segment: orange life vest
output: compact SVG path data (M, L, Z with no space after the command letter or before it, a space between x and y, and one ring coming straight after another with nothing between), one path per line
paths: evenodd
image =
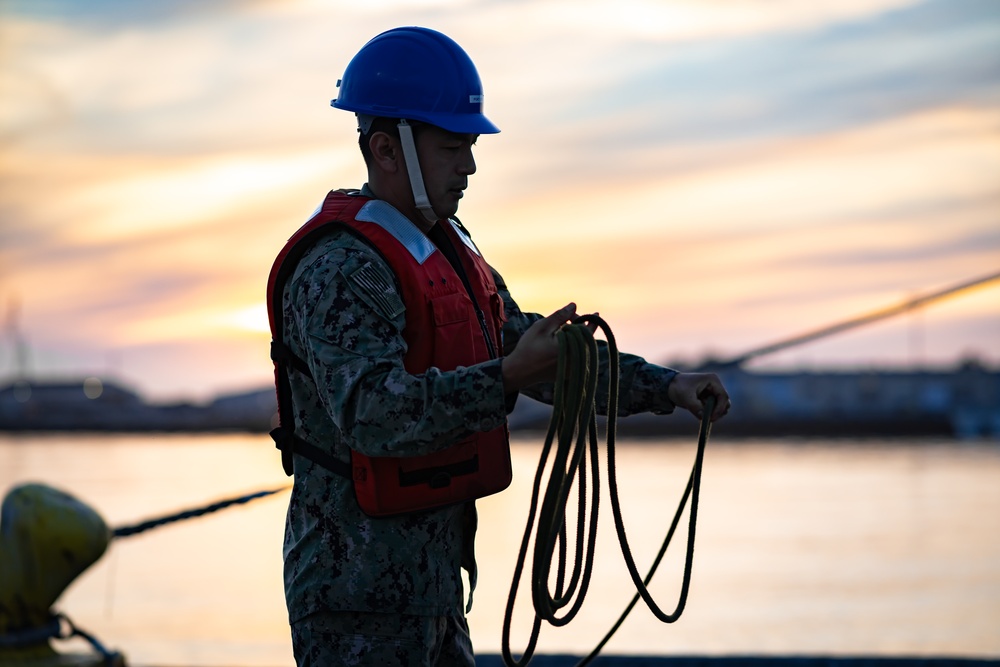
M312 377L306 363L292 354L283 341L283 288L303 253L337 224L358 234L379 252L396 275L405 310L404 339L407 345L403 367L415 376L435 367L445 372L498 357L504 308L490 269L465 231L453 220L438 221L457 253L466 281L425 234L388 203L345 191L332 191L311 219L290 238L274 262L268 282L268 307L280 424L271 434L281 452L285 473L292 475L292 452L300 454L352 481L361 510L372 516L388 516L438 507L482 497L505 489L512 479L507 425L473 435L440 452L416 457L368 457L351 449L351 464L338 460L328 452L295 436L288 372L289 366Z

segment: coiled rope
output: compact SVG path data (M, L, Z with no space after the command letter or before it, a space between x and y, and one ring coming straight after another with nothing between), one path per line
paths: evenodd
M152 519L146 520L136 524L116 528L111 532L114 538L126 537L138 534L167 524L198 517L224 509L235 505L244 504L253 500L278 493L290 487L286 485L276 489L264 490L216 502L202 507L191 509Z
M568 624L581 608L591 580L600 492L598 441L595 402L598 378L598 345L589 324L598 326L606 337L609 366L606 435L606 451L609 492L617 535L624 559L637 592L621 616L601 642L577 666L589 664L619 628L640 598L660 622L673 623L679 618L685 606L690 582L703 458L716 397L706 397L695 460L687 485L662 546L645 578L640 575L629 546L621 513L615 464L615 436L618 406L619 380L618 350L609 325L597 315L585 315L562 327L557 334L559 349L553 401L553 411L534 481L527 522L515 568L502 631L502 657L507 667L523 667L529 663L536 647L542 620L559 627ZM666 614L653 599L647 588L671 541L688 500L690 504L687 545L681 591L674 611ZM513 657L510 648L510 630L514 606L537 513L538 523L534 543L530 585L535 616L528 644L519 660ZM573 567L567 583L567 541L566 510L572 487L577 486L577 519ZM550 469L540 511L537 506L545 470ZM554 592L548 588L554 561L556 565ZM588 463L590 484L589 517L587 507Z

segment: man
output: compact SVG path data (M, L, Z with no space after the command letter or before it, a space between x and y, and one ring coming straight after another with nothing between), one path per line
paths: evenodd
M332 106L356 113L369 182L359 191L333 191L277 259L270 286L282 427L274 434L295 477L284 536L285 588L296 661L300 665L474 665L460 570L466 568L474 588L475 499L509 483L509 469L488 456L507 452L506 416L518 392L546 399L554 379L557 353L556 330L577 314L573 303L546 317L523 313L454 216L476 166L472 149L479 135L500 132L482 113L482 89L476 68L463 49L445 35L424 28L398 28L374 37L349 63ZM677 404L699 415L704 396L717 396L716 419L728 410L728 396L714 374L679 374L622 354L621 413L670 412ZM408 463L427 460L431 475ZM380 478L379 466L387 461L392 473Z

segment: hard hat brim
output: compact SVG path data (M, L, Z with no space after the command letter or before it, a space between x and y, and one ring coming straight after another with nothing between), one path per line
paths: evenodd
M331 107L374 117L381 117L395 119L405 118L409 120L427 123L448 131L460 134L495 134L500 132L499 128L483 114L415 112L404 113L400 109L398 114L387 108L372 109L356 105L344 104L337 98L331 101Z

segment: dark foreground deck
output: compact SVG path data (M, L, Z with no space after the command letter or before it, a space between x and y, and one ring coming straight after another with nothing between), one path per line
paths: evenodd
M601 655L590 664L596 667L767 667L772 665L781 667L1000 667L1000 657L991 658L937 657L892 657L870 656L843 657L813 656L769 656L765 655L743 656L629 656ZM582 656L560 655L536 655L530 662L531 667L574 667ZM476 660L477 667L504 667L501 655L477 655Z

